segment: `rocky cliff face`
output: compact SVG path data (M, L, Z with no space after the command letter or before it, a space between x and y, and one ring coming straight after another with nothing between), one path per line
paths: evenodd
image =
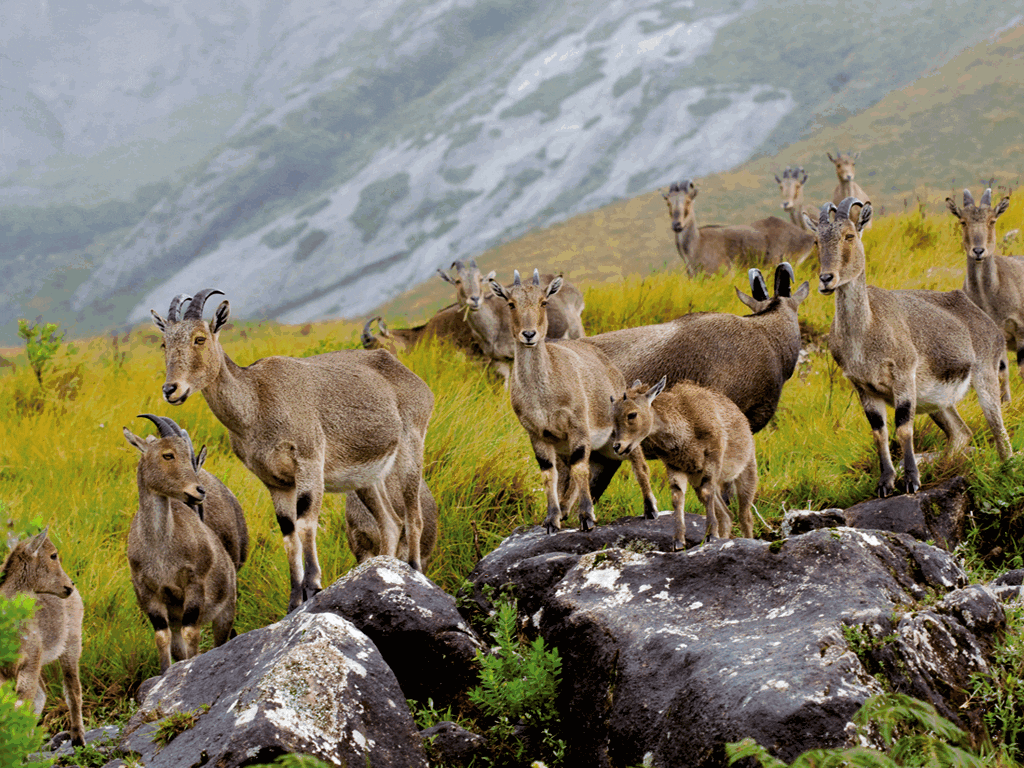
M216 103L236 118L221 143L188 173L177 169L171 189L138 220L130 215L84 265L79 247L47 260L18 259L27 246L2 230L10 307L0 323L13 320L27 294L49 290L85 321L117 298L118 312L135 322L177 293L214 285L228 292L237 314L296 321L326 316L357 316L430 275L436 267L565 217L678 179L719 171L799 137L818 121L843 119L1012 19L1012 12L994 2L970 12L921 4L876 12L868 25L852 24L839 4L782 5L770 0L705 4L579 0L554 6L525 0L396 0L377 2L252 1L219 6L94 4L86 12L23 4L17 34L7 33L18 64L9 70L2 129L14 148L3 161L30 165L6 182L6 202L31 200L32 167L53 153L86 153L138 135L144 125L156 141L143 155L171 147L169 133L200 133ZM66 270L72 263L82 274L57 286L43 272ZM842 14L843 34L836 36L834 15Z

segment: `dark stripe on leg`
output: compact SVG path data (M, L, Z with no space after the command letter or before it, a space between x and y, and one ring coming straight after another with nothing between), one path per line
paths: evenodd
M586 446L581 445L574 449L570 455L569 464L574 465L582 461L587 451Z
M912 420L913 415L910 403L898 403L895 409L895 424L897 429Z
M153 627L154 631L159 632L168 628L168 624L164 615L152 613L147 615Z
M301 518L310 510L312 503L312 494L306 492L299 495L297 502L296 509L297 518Z
M866 414L870 426L873 431L881 430L885 426L885 421L882 415L873 411L868 411Z
M279 516L276 518L283 536L289 536L294 532L295 528L294 521L290 518L286 516Z
M195 626L199 619L201 611L201 606L195 605L186 608L182 616L182 626L184 627Z
M550 461L543 457L537 455L536 458L541 471L545 472L551 469L553 465Z

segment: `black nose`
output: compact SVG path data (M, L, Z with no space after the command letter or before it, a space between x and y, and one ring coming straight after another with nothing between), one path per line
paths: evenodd
M199 496L200 500L201 499L205 498L205 493L206 493L205 489L201 486L197 486L197 492Z
M672 226L673 231L679 233L677 232L681 232L683 227L681 223L677 221L673 221Z
M65 597L69 596L73 593L74 589L72 586L66 586L64 587Z
M834 278L834 274L830 273L823 273L825 274L820 274L819 279L821 284L826 285L832 282Z
M984 256L986 248L982 247L972 247L972 251L976 258L980 258Z
M165 398L169 398L175 391L178 385L172 383L168 383L162 386L162 390L164 394Z
M527 341L532 341L536 337L537 333L536 331L527 331L523 330L522 333L522 337Z

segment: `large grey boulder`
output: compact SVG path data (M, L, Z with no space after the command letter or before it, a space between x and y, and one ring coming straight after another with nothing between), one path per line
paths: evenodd
M725 765L723 745L750 735L786 762L807 749L844 745L852 734L850 719L866 698L884 690L875 673L889 677L889 686L934 701L946 715L957 716L957 692L970 673L987 670L983 635L994 635L1005 623L1000 604L986 588L955 591L966 586L966 574L949 554L906 535L839 528L808 533L775 543L740 539L718 541L679 553L613 548L581 555L566 551L551 583L536 585L528 578L512 583L534 626L563 656L563 685L560 704L569 750L566 763L594 766L638 765L703 767ZM513 579L524 570L500 553L514 553L521 561L555 557L550 543L521 532L483 561L477 575L502 573Z
M302 605L298 613L333 613L350 621L371 639L396 676L406 697L422 702L432 699L438 709L443 709L477 683L476 653L486 651L487 647L460 614L453 598L407 564L394 558L382 556L368 559Z
M129 723L119 750L137 753L144 766L175 768L206 764L227 768L269 762L286 753L310 754L334 766L427 766L420 738L397 681L372 642L348 621L330 613L296 613L273 625L247 633L190 660L172 665L156 683L148 687L139 710ZM194 726L178 734L161 750L152 738L156 730L172 713L199 713Z

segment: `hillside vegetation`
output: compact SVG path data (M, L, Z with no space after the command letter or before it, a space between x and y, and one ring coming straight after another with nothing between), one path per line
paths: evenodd
M237 629L243 632L278 620L288 602L288 571L268 492L231 452L226 431L199 396L176 408L161 400L164 366L157 330L147 324L121 336L97 337L60 352L39 383L22 353L0 379L0 516L12 518L16 533L48 525L66 568L78 584L86 603L85 646L82 668L88 723L99 723L126 709L129 695L158 669L152 630L134 602L125 550L127 531L137 505L135 474L137 454L120 433L123 426L145 435L153 429L136 415L147 412L170 416L190 432L197 446L208 445L207 467L233 490L244 507L252 539L249 560L240 573ZM519 525L539 525L545 510L540 475L525 435L499 382L482 367L441 343L405 354L403 361L428 382L437 397L426 445L426 477L440 508L440 534L428 575L449 592L456 590L478 559ZM761 479L754 533L763 538L777 538L784 509L844 507L872 496L878 468L868 426L856 398L824 346L834 302L813 290L800 309L808 358L785 388L775 420L755 437ZM973 568L995 569L1020 561L1021 515L1024 503L1024 385L1015 369L1010 378L1016 397L1003 411L1017 457L1001 465L972 393L960 407L966 421L976 432L972 453L923 464L922 477L925 486L958 473L968 476L979 508L978 529L966 554ZM611 283L584 283L587 305L584 321L590 334L623 327L665 321L695 309L744 313L733 288L749 289L743 269L690 281L674 263L669 268ZM880 217L865 238L870 282L884 286L949 290L960 286L965 265L954 217L915 211ZM220 332L227 354L242 365L271 354L306 355L359 344L357 323L326 323L301 326L235 323ZM318 544L326 584L354 565L344 537L343 497L326 496ZM598 524L642 512L640 496L625 467L597 506ZM942 450L942 434L929 420L916 420L918 450ZM51 728L59 725L65 709L53 674L46 718ZM1024 206L1016 202L1000 220L999 233L1024 225ZM656 492L664 509L671 499L660 464L652 466ZM813 258L797 269L798 280L817 281ZM1005 551L997 558L988 554L997 543ZM687 511L703 511L690 497Z
M739 224L773 214L785 218L774 177L788 165L803 166L809 177L804 192L804 204L816 206L829 200L838 180L825 152L860 151L856 181L869 193L877 214L915 210L920 202L931 212L941 212L943 198L968 186L975 190L984 183L1007 190L1019 188L1024 171L1024 141L1020 128L1019 104L1024 104L1024 24L955 57L945 65L911 85L888 95L868 110L831 125L827 109L811 136L788 146L779 155L758 157L732 170L698 179L697 215L699 224ZM654 269L674 268L678 260L666 207L658 190L581 215L487 251L476 258L482 270L497 269L504 276L535 263L563 270L570 279L592 284L645 274ZM448 302L448 290L439 279L428 281L376 311L395 323L402 317L414 317ZM842 101L837 96L832 108L842 112Z

